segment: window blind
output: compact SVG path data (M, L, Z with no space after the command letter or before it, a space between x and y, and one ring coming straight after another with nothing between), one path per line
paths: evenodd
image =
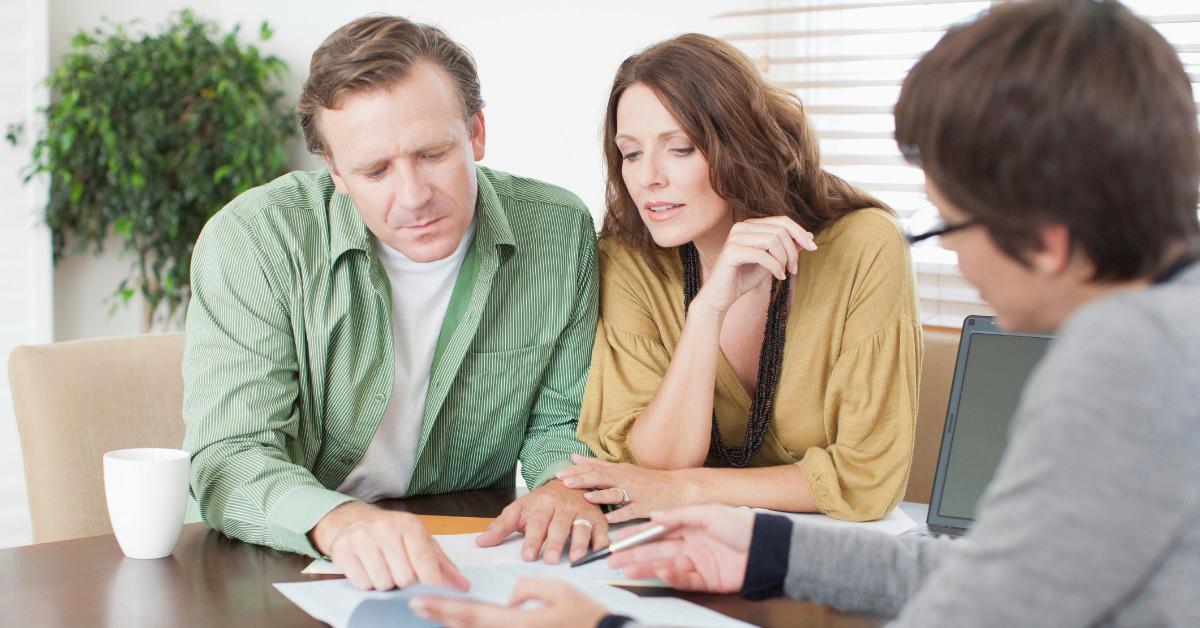
M949 26L970 19L997 2L982 0L794 0L761 2L749 8L718 14L717 22L727 27L723 36L752 57L770 81L795 92L803 101L820 140L824 167L892 206L910 231L922 231L936 223L936 212L925 196L921 171L902 160L894 141L892 111L904 77L916 60L935 44ZM957 328L967 314L991 314L991 310L958 272L955 256L932 240L913 248L924 324ZM1200 101L1200 5L1172 0L1130 0L1124 4L1156 26L1180 53Z

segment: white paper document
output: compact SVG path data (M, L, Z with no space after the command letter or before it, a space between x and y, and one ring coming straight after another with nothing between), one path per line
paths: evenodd
M880 520L865 522L852 522L835 519L819 513L792 513L760 509L754 511L764 513L782 515L800 523L805 524L873 530L896 536L900 535L917 526L910 516L898 507L892 510L889 514Z
M523 537L515 534L499 545L486 548L479 547L474 543L479 533L451 535L434 535L435 539L452 562L461 569L479 565L503 565L516 564L524 566L530 574L553 577L568 573L575 577L597 582L630 586L667 586L659 579L632 580L625 577L621 571L608 567L607 561L596 561L577 568L571 568L564 552L563 561L556 565L548 565L541 561L525 562L521 556ZM341 568L328 561L318 559L309 564L301 573L310 574L344 574Z
M374 628L378 626L431 626L435 625L412 615L407 606L408 600L419 594L447 595L503 605L509 599L518 577L540 574L535 562L503 565L498 564L469 566L462 569L464 575L471 583L471 590L466 594L417 584L402 591L379 592L357 590L345 579L275 584L277 589L311 616L336 628ZM749 625L683 600L665 597L644 597L576 575L566 574L561 576L611 612L630 616L643 623L668 626L691 626L705 628L745 627Z

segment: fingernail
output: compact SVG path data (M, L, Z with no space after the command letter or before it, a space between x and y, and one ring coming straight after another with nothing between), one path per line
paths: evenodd
M591 500L597 497L597 493L593 492L589 492L584 494L585 499Z
M410 601L409 607L413 614L422 619L431 619L429 611L424 602L415 599Z

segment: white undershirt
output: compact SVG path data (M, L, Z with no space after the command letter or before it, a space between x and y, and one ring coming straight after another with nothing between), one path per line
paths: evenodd
M415 466L418 443L422 429L423 414L436 344L455 284L475 228L474 221L453 254L443 259L425 263L414 262L399 252L376 240L374 248L391 284L392 320L395 361L395 376L392 393L377 430L362 458L339 487L338 491L368 502L405 495Z

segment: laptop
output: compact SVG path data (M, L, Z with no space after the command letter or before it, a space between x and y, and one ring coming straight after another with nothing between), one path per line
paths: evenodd
M955 537L964 534L974 522L977 503L994 474L1007 444L1009 427L1028 377L1048 349L1052 336L1009 332L999 329L993 316L969 316L964 320L927 519L928 531L933 534Z

